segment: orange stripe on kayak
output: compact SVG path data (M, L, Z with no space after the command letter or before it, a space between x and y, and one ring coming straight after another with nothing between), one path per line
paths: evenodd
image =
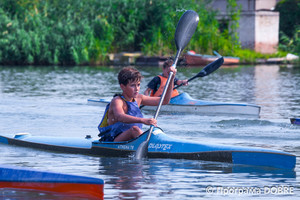
M104 195L103 191L104 185L94 184L72 183L68 183L38 182L0 182L0 188L6 188L25 189L29 189L55 192L66 193L74 195L75 194L85 197L90 197L103 199Z

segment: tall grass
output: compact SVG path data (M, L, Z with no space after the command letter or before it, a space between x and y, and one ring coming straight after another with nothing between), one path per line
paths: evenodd
M153 0L66 0L1 0L0 5L0 64L28 64L47 65L51 64L62 65L76 65L92 63L97 64L106 63L108 54L124 51L140 51L147 55L173 55L175 50L174 34L178 20L185 11L191 9L196 11L200 17L198 28L187 49L192 49L200 53L211 53L216 50L225 55L233 52L237 45L234 33L237 26L233 26L220 33L219 24L216 18L216 12L208 9L209 0L196 1L174 0L159 1ZM238 14L235 8L235 0L230 0L231 14L231 24L237 25Z

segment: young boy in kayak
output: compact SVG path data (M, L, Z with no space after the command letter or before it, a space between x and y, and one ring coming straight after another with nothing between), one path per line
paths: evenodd
M164 62L163 67L163 72L162 74L155 77L148 83L147 88L144 93L147 96L157 96L157 97L161 96L165 85L167 81L170 68L173 64L174 60L170 58ZM188 81L186 80L180 80L176 78L174 80L174 85L179 85L183 84L184 85L188 85ZM179 95L178 91L175 88L172 93L172 97Z
M116 95L114 97L110 103L107 106L102 120L98 127L100 133L101 141L126 141L137 137L143 133L141 129L143 124L148 125L157 125L157 121L152 118L144 118L139 108L141 104L149 106L158 106L161 97L152 97L141 94L139 94L140 88L140 82L142 77L139 71L134 68L130 67L125 67L120 71L118 75L118 79L120 86L122 90L122 94ZM172 90L174 86L174 78L177 70L173 66L168 70L174 73L164 99L163 104L168 104L171 98Z

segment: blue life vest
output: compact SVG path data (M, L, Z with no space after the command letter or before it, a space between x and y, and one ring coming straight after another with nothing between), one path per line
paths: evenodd
M99 136L101 141L114 141L114 140L118 135L134 126L138 126L141 130L142 128L142 123L129 123L117 122L114 124L110 125L109 126L107 122L108 116L108 112L110 104L110 102L106 107L103 117L98 127L99 132L101 132L97 135ZM126 102L128 110L126 114L136 117L144 118L143 117L143 115L140 110L136 101L132 102L126 101L126 100L123 96L119 96Z

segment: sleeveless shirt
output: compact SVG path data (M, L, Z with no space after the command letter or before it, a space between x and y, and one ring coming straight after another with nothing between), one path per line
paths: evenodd
M110 104L110 102L106 107L103 117L98 127L99 132L100 132L98 136L101 137L100 141L114 141L114 140L118 135L134 126L138 126L141 130L143 124L141 123L129 123L117 122L114 124L110 125L109 126L107 122L108 116L108 112ZM128 110L126 114L137 117L143 118L143 115L140 110L136 101L132 102L126 100L123 96L119 96L126 102Z

